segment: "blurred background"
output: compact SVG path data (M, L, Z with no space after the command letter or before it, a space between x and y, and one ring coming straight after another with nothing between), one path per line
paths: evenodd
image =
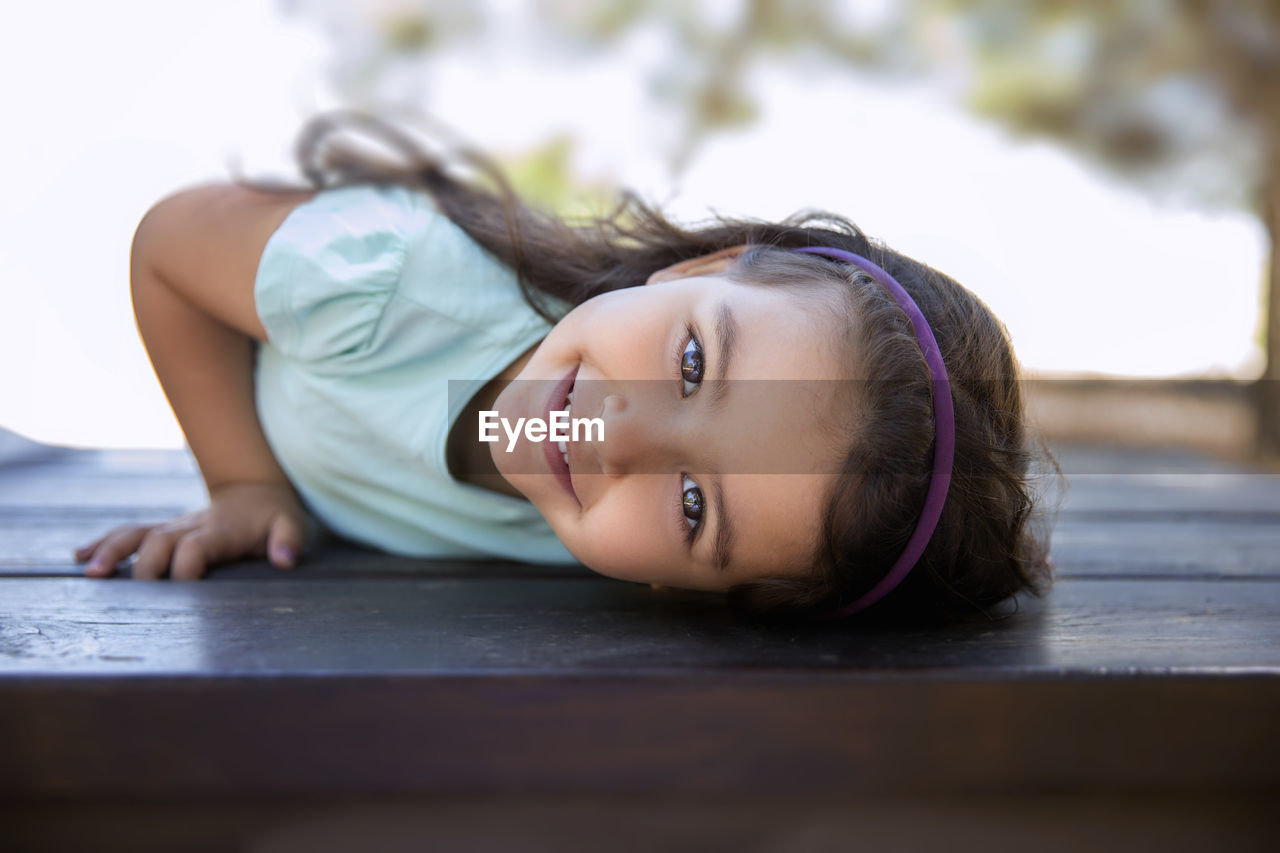
M869 234L956 277L985 300L1006 324L1035 390L1033 403L1045 429L1061 435L1191 443L1242 453L1277 431L1266 393L1280 369L1268 292L1277 289L1273 255L1280 198L1280 4L1259 0L1152 0L1106 3L994 0L613 0L481 0L286 0L59 2L10 9L0 42L6 109L0 159L8 168L0 203L0 427L45 443L107 447L181 447L183 440L136 334L128 295L128 250L134 227L152 203L181 186L233 175L301 180L291 158L296 131L314 113L339 106L373 110L432 140L446 133L496 157L526 196L569 213L601 208L618 188L631 188L686 223L719 213L777 219L803 208L825 208L852 218Z

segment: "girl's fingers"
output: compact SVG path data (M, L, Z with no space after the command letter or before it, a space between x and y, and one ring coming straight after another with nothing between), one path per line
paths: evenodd
M133 566L132 575L134 579L157 579L163 577L168 571L176 540L182 535L181 531L153 528L143 538L137 550L137 556Z
M186 534L179 539L173 552L171 576L174 580L198 580L204 576L211 558L211 532L206 529L197 529Z
M145 527L124 528L109 534L93 545L92 557L85 570L86 575L97 577L106 577L114 573L116 566L122 559L135 551L149 529Z
M282 514L273 521L268 536L268 545L267 554L269 562L278 569L293 569L297 564L298 558L302 551L305 539L305 530L302 522L288 515Z
M115 567L119 560L110 560L104 557L97 556L85 567L85 575L93 577L107 577L115 573Z
M74 557L78 563L86 560L110 538L125 533L130 532L136 529L135 527L129 527L125 528L117 528L106 533L90 543L80 546L74 550Z

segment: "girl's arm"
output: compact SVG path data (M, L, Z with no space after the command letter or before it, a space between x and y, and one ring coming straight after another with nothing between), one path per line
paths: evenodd
M292 565L303 545L305 515L294 491L266 442L254 404L253 367L255 340L267 339L253 301L257 267L266 243L292 209L314 196L310 191L283 195L260 193L231 184L208 184L184 190L159 201L143 218L134 237L130 262L132 299L139 331L167 398L183 430L210 493L210 508L163 525L122 528L77 551L77 559L93 558L89 574L110 574L117 562L137 550L134 577L160 577L173 565L174 577L201 577L208 563L266 552L277 566Z
M259 193L229 184L211 184L186 190L161 200L145 215L135 234L131 256L131 290L137 324L158 377L211 491L230 483L254 482L287 485L288 481L269 448L258 421L253 398L253 363L255 340L267 340L254 303L254 286L258 264L267 241L294 207L313 196L310 192L283 196Z

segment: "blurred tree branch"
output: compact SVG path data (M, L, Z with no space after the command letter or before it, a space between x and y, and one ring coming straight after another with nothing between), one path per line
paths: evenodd
M1270 250L1263 295L1264 373L1257 387L1259 437L1264 450L1280 454L1280 4L1267 0L1152 0L1148 2L1074 3L1061 0L916 0L915 26L941 18L965 29L967 56L938 58L944 62L968 62L972 70L971 103L979 111L1023 130L1055 136L1163 196L1173 187L1201 205L1235 204L1254 212L1267 228ZM1212 288L1212 270L1205 270L1207 287Z
M1156 0L1079 3L1066 0L908 0L868 4L830 0L747 0L735 5L672 0L537 0L523 9L535 26L532 38L556 42L568 52L602 53L616 48L638 28L657 27L671 46L661 60L645 70L655 102L682 117L683 133L667 157L672 175L680 174L704 141L719 130L755 120L756 110L749 79L754 64L770 55L814 56L882 72L933 75L961 84L962 94L974 110L1020 131L1052 136L1158 196L1179 196L1200 206L1230 205L1252 211L1266 226L1271 248L1264 288L1265 372L1258 386L1260 435L1271 450L1280 453L1280 130L1280 3L1273 0ZM389 77L393 61L424 55L444 43L476 40L500 20L486 4L460 5L444 0L380 0L376 3L335 3L330 0L290 0L289 8L328 18L329 29L341 35L337 72L339 87L353 102L367 101L380 75ZM542 197L563 199L557 187L570 179L565 153L556 141L548 153L526 161L525 177ZM408 74L409 99L417 95L412 73Z

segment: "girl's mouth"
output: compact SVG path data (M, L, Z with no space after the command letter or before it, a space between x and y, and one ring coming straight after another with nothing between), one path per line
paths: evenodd
M576 503L580 504L572 484L569 461L569 443L564 441L544 441L542 447L550 470ZM564 378L557 383L549 398L545 414L545 421L550 424L552 411L565 411L567 418L571 411L572 395L578 369L576 365Z

